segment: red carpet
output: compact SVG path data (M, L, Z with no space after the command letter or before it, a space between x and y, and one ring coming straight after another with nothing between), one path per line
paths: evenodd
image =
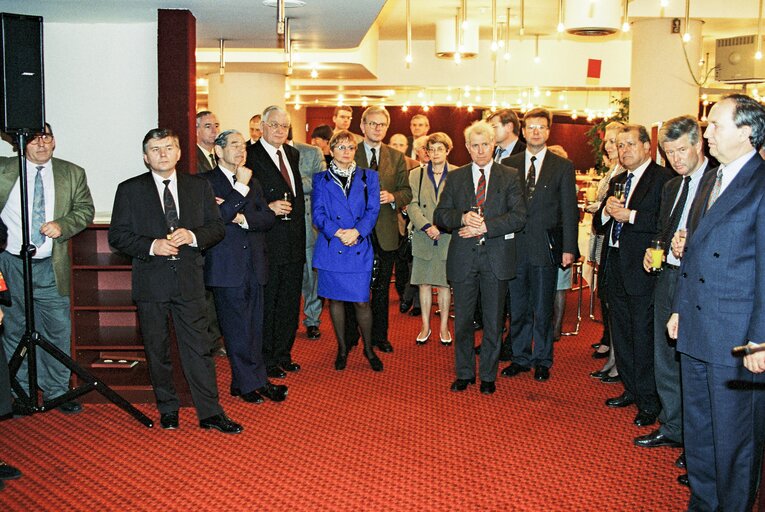
M0 511L282 510L575 511L604 510L631 511L677 511L685 508L689 492L674 481L680 471L672 465L680 450L667 448L643 449L632 446L632 438L651 431L631 425L636 409L609 410L602 401L623 391L620 385L602 385L587 375L601 363L590 358L590 344L600 339L601 325L584 319L580 336L566 337L557 343L551 381L539 384L528 373L511 379L499 376L495 396L482 396L475 385L462 394L448 391L453 375L453 349L432 341L421 348L413 343L421 320L398 313L398 302L391 302L391 338L394 354L380 354L386 369L381 375L371 371L359 348L352 352L345 372L334 371L335 341L327 314L323 317L321 341L308 341L301 325L293 356L304 368L283 381L291 387L286 403L251 405L222 393L222 403L228 415L245 426L244 434L232 436L198 429L193 409L181 409L181 430L146 429L113 405L88 405L80 416L65 416L56 411L0 423L0 458L24 471L23 479L8 482L0 495ZM226 359L217 359L219 388L229 390L229 368ZM574 294L570 294L566 325L571 327L575 310ZM158 420L154 405L142 404L139 409Z

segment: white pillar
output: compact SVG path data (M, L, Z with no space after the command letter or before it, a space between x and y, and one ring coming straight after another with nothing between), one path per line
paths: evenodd
M693 75L698 79L702 73L698 64L701 53L701 32L702 22L698 20L690 20L691 41L684 44L682 40L682 34L685 30L684 21L681 20L681 34L672 34L672 18L636 20L632 26L632 51L630 105L630 122L647 126L680 115L698 116L699 85L694 80Z
M209 88L208 105L209 110L215 113L219 120L222 130L234 128L242 132L247 140L249 136L249 120L253 115L262 113L265 108L271 105L278 105L285 108L285 76L277 74L251 73L232 73L226 72L223 78L216 74L207 75Z

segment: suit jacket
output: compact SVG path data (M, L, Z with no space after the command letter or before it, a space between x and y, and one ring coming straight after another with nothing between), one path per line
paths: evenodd
M684 176L677 175L666 182L662 190L660 210L658 219L657 232L660 236L667 229L671 214L683 182ZM709 161L706 166L702 171L702 178L710 170ZM675 233L668 233L669 241ZM692 202L695 196L693 197L688 197L688 201ZM700 188L695 190L699 192ZM669 250L669 245L666 249ZM689 215L690 218L690 210Z
M411 189L408 180L408 175L403 154L391 148L385 144L381 144L379 149L378 164L378 173L380 190L386 190L394 195L396 208L400 209L408 205L412 197ZM381 205L375 229L375 233L381 248L386 251L391 251L398 248L400 241L396 211L390 204ZM359 143L355 155L356 164L362 168L368 168L369 165L363 143Z
M208 157L209 154L204 152L198 145L196 145L197 159L197 174L211 171L213 168L210 163Z
M506 280L515 278L516 258L516 240L505 236L522 230L525 222L526 212L517 170L493 163L491 169L484 207L484 216L487 229L486 237L486 250L492 270L497 279ZM462 281L466 279L473 260L476 256L476 238L461 238L456 232L461 226L462 215L475 204L475 187L473 181L471 163L451 172L448 178L434 215L434 223L440 227L455 232L450 242L447 260L447 275L450 281Z
M537 169L537 181L532 201L526 201L526 220L524 229L519 232L516 243L523 260L537 266L549 266L556 265L551 257L548 234L551 233L559 245L553 248L555 255L555 261L559 261L562 252L578 254L578 225L579 215L577 200L574 168L571 161L547 151L541 167ZM503 165L517 169L522 192L526 190L525 165L525 150L502 160Z
M520 153L524 152L526 149L526 145L522 140L518 139L515 144L511 152L511 156Z
M688 236L677 285L673 310L679 314L679 323L677 350L702 361L728 366L740 366L743 360L731 356L730 350L733 346L745 344L749 340L758 343L765 341L765 286L762 281L765 274L765 244L765 163L756 152L709 209L705 208L716 177L716 169L705 174L691 208L698 219L696 227Z
M674 175L671 171L651 161L632 193L627 205L628 209L637 211L634 225L627 222L623 224L619 240L620 267L626 291L631 295L651 295L655 282L655 275L646 273L641 266L645 252L658 232L658 224L662 187ZM610 244L611 228L615 221L611 218L603 225L602 214L606 204L605 199L598 211L593 217L593 224L600 233L604 234L602 264L604 269L608 269L606 262L611 250ZM628 171L611 178L607 197L613 195L615 183L625 183L628 176ZM604 283L609 279L606 271L603 277Z
M70 287L70 260L68 252L68 243L69 239L87 227L93 220L95 211L85 172L81 167L67 161L52 157L52 170L54 181L54 221L58 223L63 233L59 238L53 239L52 263L59 295L68 296ZM10 193L19 177L18 160L14 158L0 160L0 211L4 208Z
M326 170L327 164L320 149L311 145L298 142L294 142L293 146L300 153L299 168L303 187L306 225L306 247L314 247L316 239L316 231L313 225L311 201L312 183L314 174Z
M199 175L209 181L215 195L225 201L218 206L225 229L225 236L222 241L209 249L206 254L204 272L206 286L223 287L236 287L245 285L246 273L253 270L258 283L264 286L268 278L268 265L265 234L277 220L265 201L261 185L253 178L247 185L251 188L245 197L233 187L233 181L217 166L213 171ZM242 212L247 222L248 228L244 229L233 222L237 214ZM251 266L247 263L249 258Z
M163 302L171 299L172 288L166 284L177 279L182 299L189 300L204 297L205 293L203 273L204 261L203 251L219 242L224 237L224 228L212 190L207 180L198 176L176 172L178 188L179 227L185 228L193 232L197 240L197 247L181 246L178 261L171 261L165 256L150 256L149 251L154 240L165 238L168 230L163 206L150 171L122 182L116 192L108 238L111 246L132 258L132 296L135 301Z
M356 167L348 198L327 170L316 174L313 179L312 194L313 218L319 233L313 255L313 267L338 272L371 272L374 258L371 237L381 206L379 202L379 186L378 173L372 170ZM335 235L338 229L349 229L356 228L359 232L362 239L357 245L350 247L344 245Z
M299 151L285 143L282 147L289 163L295 185L295 196L292 202L291 220L285 221L278 219L266 234L270 266L290 263L305 263L306 236L305 217L305 203L301 177L299 173ZM253 171L253 178L258 180L263 187L266 203L284 199L284 193L290 192L289 184L284 180L280 170L269 155L261 140L247 149L246 166Z
M440 260L442 265L447 258L450 241L452 237L451 233L442 232L437 244L421 229L428 224L434 225L433 219L439 196L428 174L426 166L410 171L409 181L413 196L407 210L410 219L412 223L412 255L425 260ZM451 171L451 167L446 165L447 174L443 176L439 189L442 194Z

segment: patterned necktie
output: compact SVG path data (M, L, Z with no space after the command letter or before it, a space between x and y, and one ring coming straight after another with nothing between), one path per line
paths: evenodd
M624 193L623 197L625 201L625 207L628 199L631 188L631 184L634 174L629 171L625 185ZM613 227L611 237L613 243L616 243L619 239L620 234L624 223L616 222Z
M717 171L715 183L709 197L706 210L709 210L720 195L721 191L723 172L723 167L721 164Z
M214 153L210 153L209 155L209 159L213 168L217 166L217 161L216 157Z
M40 231L41 227L45 222L45 204L44 189L42 179L42 172L45 166L36 166L37 172L35 177L32 216L31 242L37 247L41 247L45 241L45 236Z
M535 165L536 157L532 155L531 159L531 163L528 172L526 182L526 192L527 200L531 201L535 190L536 182L536 170Z
M494 161L497 163L501 163L501 155L503 151L501 147L500 146L496 146L494 156Z
M279 161L279 165L281 173L290 191L294 194L294 190L293 190L291 181L289 177L289 173L284 161L281 150L280 148L277 152Z
M162 180L165 186L163 194L163 201L167 226L170 229L176 229L179 224L179 219L176 204L169 187L171 180Z
M682 189L678 200L670 215L668 223L664 231L661 235L661 239L665 242L666 246L668 247L675 232L678 229L680 220L688 198L690 180L691 180L690 176L685 176L683 179Z
M486 196L486 181L483 167L479 169L480 175L477 185L476 190L476 206L482 208L485 202Z
M378 163L376 155L376 149L374 148L370 148L370 150L372 154L370 162L370 168L375 171L378 170Z

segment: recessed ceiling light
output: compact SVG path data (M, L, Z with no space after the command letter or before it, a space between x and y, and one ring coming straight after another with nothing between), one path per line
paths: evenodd
M305 6L306 2L302 0L284 0L285 8L290 8L301 7ZM277 3L277 0L263 0L263 5L269 7L276 7Z

